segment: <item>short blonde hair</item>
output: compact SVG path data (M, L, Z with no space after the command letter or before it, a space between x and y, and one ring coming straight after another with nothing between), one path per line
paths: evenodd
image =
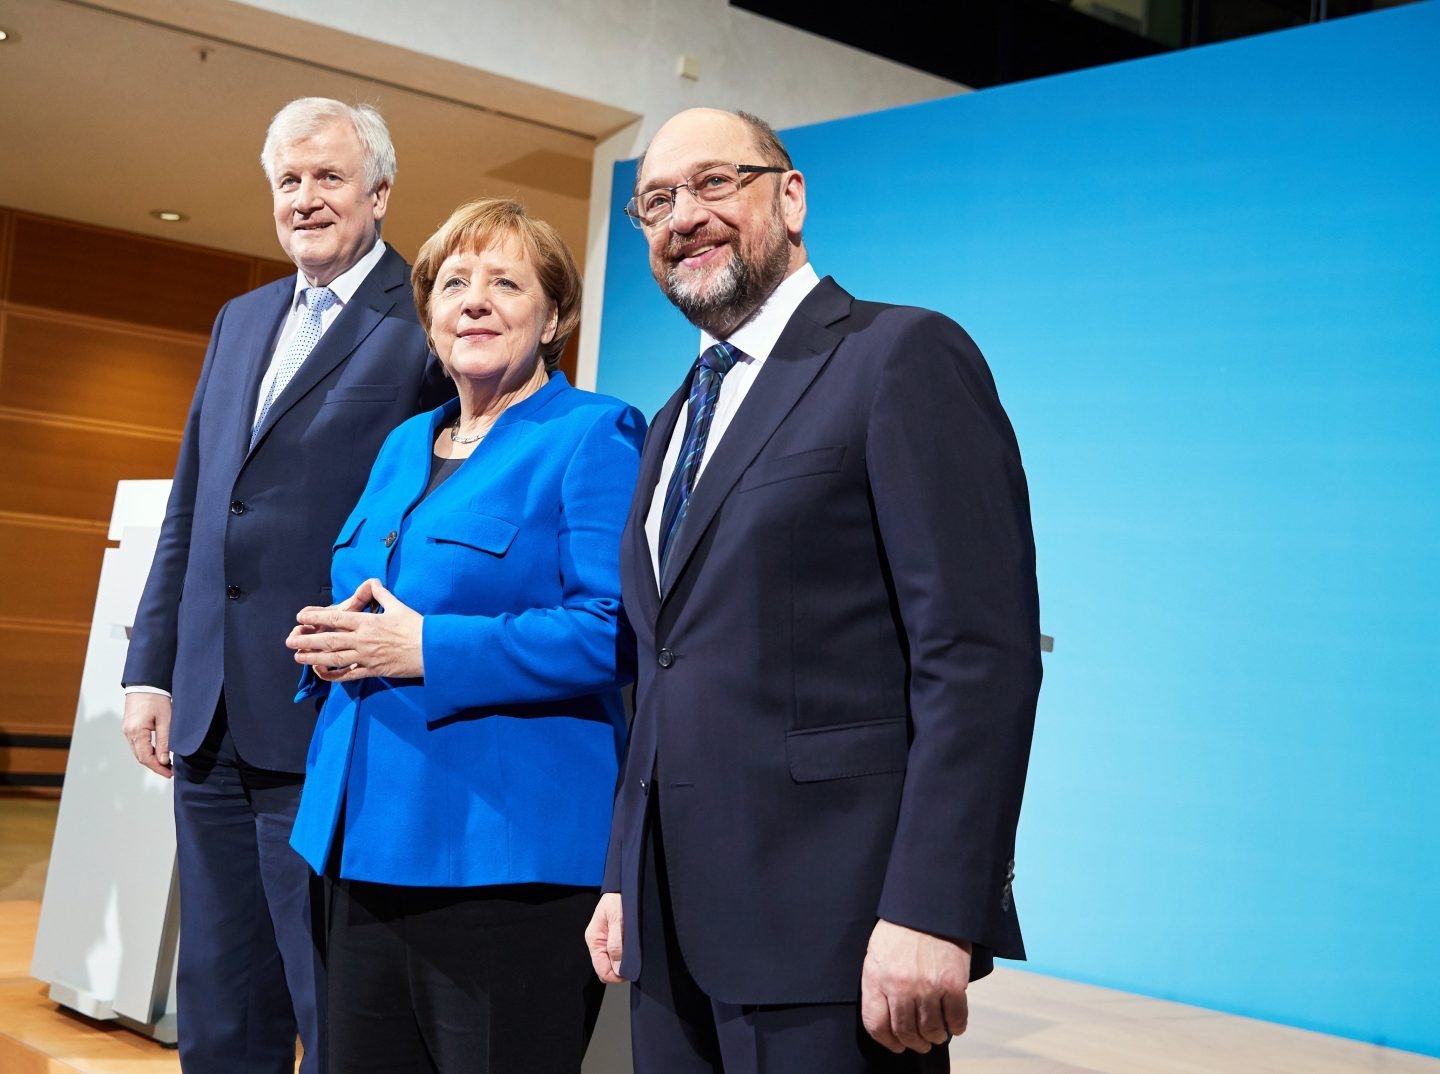
M517 239L535 270L542 289L557 309L557 326L553 339L539 348L548 372L556 369L566 343L580 322L581 276L568 247L551 224L528 215L522 203L511 199L479 198L461 205L424 243L412 269L411 282L417 315L428 336L431 328L430 301L440 267L447 258L458 251L477 251L510 238Z

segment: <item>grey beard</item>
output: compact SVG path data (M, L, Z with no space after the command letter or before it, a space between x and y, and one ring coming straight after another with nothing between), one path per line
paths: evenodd
M754 314L783 279L789 264L789 249L782 229L778 241L771 244L759 262L749 262L739 256L733 257L716 280L692 281L682 279L674 267L669 269L661 282L662 291L690 322L718 339L724 339ZM700 293L700 288L708 283L707 293Z

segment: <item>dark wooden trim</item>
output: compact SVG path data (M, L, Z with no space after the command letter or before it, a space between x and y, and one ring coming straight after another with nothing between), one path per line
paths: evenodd
M8 283L10 274L11 252L11 237L13 233L13 211L0 206L0 303L8 297Z
M69 750L73 736L56 734L14 733L0 729L0 748L24 748Z
M63 774L39 773L20 773L0 772L0 786L57 787L63 787Z

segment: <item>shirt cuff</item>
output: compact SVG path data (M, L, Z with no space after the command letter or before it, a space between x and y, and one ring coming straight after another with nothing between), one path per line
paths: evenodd
M144 693L157 694L170 699L172 696L169 691L153 686L142 684L124 684L124 691L127 695L134 693Z

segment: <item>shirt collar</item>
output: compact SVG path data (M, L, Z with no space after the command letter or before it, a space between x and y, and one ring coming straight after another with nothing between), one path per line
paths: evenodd
M342 307L349 302L370 272L384 255L386 245L378 235L375 243L369 251L353 266L338 276L326 286L337 295L338 306ZM297 271L294 292L292 296L292 312L300 307L301 295L311 286L302 273Z
M756 362L763 362L770 354L784 329L800 304L821 279L808 260L778 285L758 311L727 340ZM702 330L700 354L718 340Z

